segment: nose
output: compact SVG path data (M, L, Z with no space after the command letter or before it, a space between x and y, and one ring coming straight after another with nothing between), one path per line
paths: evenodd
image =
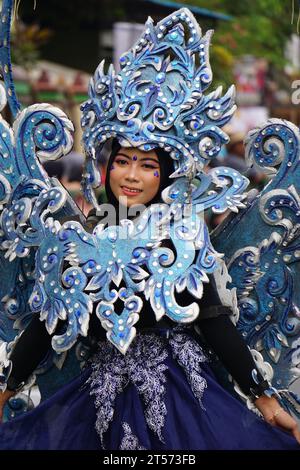
M125 178L129 181L132 182L138 182L139 180L138 170L137 166L133 163L132 164L128 166L128 171Z

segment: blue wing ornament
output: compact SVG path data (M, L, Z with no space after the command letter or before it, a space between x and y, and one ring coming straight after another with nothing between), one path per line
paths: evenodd
M265 373L279 391L284 403L296 413L300 411L299 401L300 347L299 336L300 326L299 303L299 226L300 207L299 190L299 164L300 138L299 129L292 123L278 119L270 119L266 124L250 132L246 140L246 156L249 166L254 164L270 175L270 180L266 187L234 218L227 218L212 237L214 247L225 254L225 259L232 281L231 285L236 287L240 317L237 325L260 365L265 364Z
M77 214L83 222L84 218L74 202L55 179L49 178L39 161L40 158L55 159L68 153L72 147L73 125L61 110L47 104L32 105L22 111L16 96L12 76L10 57L10 30L13 2L4 0L2 6L0 36L0 57L2 74L5 86L0 85L0 107L2 112L7 100L14 120L13 128L1 117L0 122L0 180L1 242L0 263L2 275L0 290L0 322L1 356L4 363L3 380L10 369L6 357L12 346L13 342L29 323L33 314L28 303L34 284L36 247L22 245L23 237L38 240L40 236L34 223L30 234L24 234L26 221L36 200L41 192L59 186L64 194L64 205L59 207L57 214L58 218ZM55 354L39 368L39 373L49 368L54 362L61 368L62 359Z

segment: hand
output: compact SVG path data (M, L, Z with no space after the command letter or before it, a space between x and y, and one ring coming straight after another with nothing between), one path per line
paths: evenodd
M297 423L295 419L280 406L278 402L274 396L270 397L263 395L255 400L254 404L262 414L264 418L268 423L272 425L288 431L292 434L300 445L300 431Z
M5 406L5 405L10 398L16 394L16 393L17 392L6 389L4 392L0 392L0 423L2 422L3 414L3 410Z

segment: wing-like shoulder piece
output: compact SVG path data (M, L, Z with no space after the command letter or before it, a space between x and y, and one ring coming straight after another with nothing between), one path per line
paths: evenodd
M299 192L300 178L299 160L300 154L300 136L299 129L291 123L283 120L271 119L265 125L250 132L246 142L246 157L250 165L254 164L270 174L272 178L266 187L252 201L247 204L247 208L234 217L228 218L213 237L213 244L219 251L224 252L233 284L237 289L240 316L238 326L249 346L259 351L265 361L269 362L271 366L274 386L279 389L287 404L300 412L300 402L295 387L300 374L300 293L298 288L300 280L300 196Z

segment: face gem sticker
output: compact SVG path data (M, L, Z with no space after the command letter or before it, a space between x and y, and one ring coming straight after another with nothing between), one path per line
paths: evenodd
M154 172L154 176L159 177L159 173L160 172L156 171Z
M133 161L137 161L137 156L135 154L133 157Z

